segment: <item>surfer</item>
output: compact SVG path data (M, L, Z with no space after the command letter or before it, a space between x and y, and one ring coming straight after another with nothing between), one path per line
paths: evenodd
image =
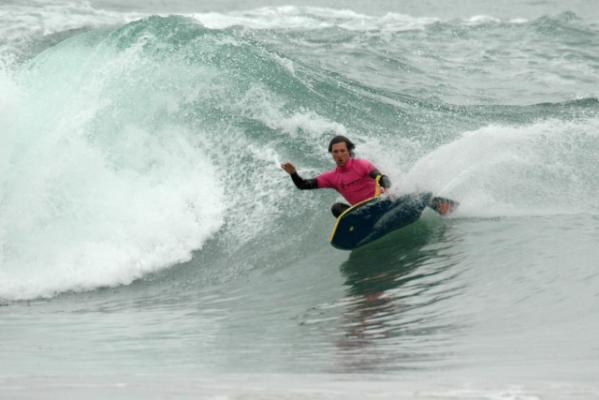
M383 174L368 160L354 158L355 145L347 137L340 135L335 137L329 143L328 150L336 164L336 168L323 173L315 178L305 179L299 176L295 167L292 163L288 162L281 164L281 168L290 174L292 180L296 187L302 190L328 188L336 189L350 204L338 202L331 207L332 214L337 217L352 205L371 198L377 195L391 186L389 178Z

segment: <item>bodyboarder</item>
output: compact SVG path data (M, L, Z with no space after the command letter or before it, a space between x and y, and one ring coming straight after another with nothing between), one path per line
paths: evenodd
M391 186L390 180L384 175L368 160L354 158L355 145L347 137L339 135L334 137L329 143L328 150L336 164L336 168L323 173L315 178L305 179L299 176L295 167L291 162L282 163L281 168L288 172L297 188L302 190L311 189L332 188L341 194L349 204L343 203L334 203L331 209L333 215L337 217L352 205L377 196Z
M378 170L369 160L354 158L355 144L345 136L339 135L332 138L328 146L328 150L336 164L336 168L323 173L314 178L304 179L298 174L295 166L289 162L281 164L281 168L289 174L296 187L302 190L329 188L334 189L342 195L349 204L339 202L332 205L331 210L336 218L353 205L378 196L392 186L389 178ZM440 214L446 214L454 209L458 203L451 200L434 196L428 205Z

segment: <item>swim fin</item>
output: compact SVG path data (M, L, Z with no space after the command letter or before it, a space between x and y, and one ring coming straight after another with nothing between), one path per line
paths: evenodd
M447 215L451 213L458 207L460 203L456 201L445 198L439 197L434 197L429 201L429 206L434 210L441 215Z

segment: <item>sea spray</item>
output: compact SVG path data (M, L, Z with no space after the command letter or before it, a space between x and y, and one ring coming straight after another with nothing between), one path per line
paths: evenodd
M490 125L475 131L465 132L459 139L438 148L415 163L406 176L406 180L444 195L448 195L467 200L461 210L467 214L480 216L533 215L549 215L576 212L597 212L597 204L593 200L599 193L598 167L587 154L590 149L599 148L599 137L597 131L599 120L592 118L574 122L551 119L528 125L512 126Z

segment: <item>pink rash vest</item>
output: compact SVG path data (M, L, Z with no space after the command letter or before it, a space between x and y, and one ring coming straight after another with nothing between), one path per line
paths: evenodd
M368 175L376 168L367 160L350 158L345 165L326 172L316 177L318 188L331 188L336 190L352 205L373 197L376 189L376 181Z

